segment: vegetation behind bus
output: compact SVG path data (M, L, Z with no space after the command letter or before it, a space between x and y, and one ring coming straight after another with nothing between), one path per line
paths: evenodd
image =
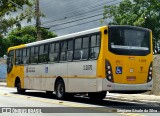
M7 33L8 29L12 28L14 26L20 27L21 26L20 22L26 19L28 23L29 22L31 21L31 19L36 15L34 14L36 13L32 12L34 5L35 5L34 0L30 1L32 0L17 0L11 1L5 0L1 0L0 3L0 36L5 33ZM17 14L13 17L14 16L8 16L15 12L19 11L22 13ZM22 8L25 4L25 9L24 7L22 11Z
M12 46L15 46L28 43L36 41L36 28L32 26L28 26L21 28L22 29L17 28L13 30L9 33L8 37L4 38L1 42L0 40L1 46L3 49L1 50L1 54L0 54L2 57L5 53L6 54L8 48ZM56 37L57 35L51 32L46 29L42 28L41 31L42 35L42 39L46 39Z
M158 46L156 46L157 41L160 40L160 22L160 12L160 1L158 0L123 0L119 5L115 4L113 7L113 5L107 6L104 7L104 13L103 20L105 19L112 18L111 22L108 24L121 25L130 25L143 27L151 29L153 33L153 46L155 50L156 48L157 50Z

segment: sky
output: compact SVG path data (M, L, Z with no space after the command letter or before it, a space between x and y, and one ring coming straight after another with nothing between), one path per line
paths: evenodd
M46 16L43 18L41 18L41 27L50 28L49 30L56 33L59 36L77 32L89 29L95 28L106 24L100 24L100 20L103 16L103 14L104 8L103 10L104 5L113 5L117 4L122 0L39 0L40 2L40 11ZM24 23L25 26L33 24L34 26L35 22L34 20L31 24L28 24ZM107 23L110 21L108 20L105 22Z

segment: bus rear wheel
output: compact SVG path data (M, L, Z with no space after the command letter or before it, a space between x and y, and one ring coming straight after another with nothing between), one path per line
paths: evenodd
M101 91L103 92L96 92L88 93L88 95L90 99L99 100L103 100L106 96L106 91Z
M63 81L63 79L62 81L61 79L57 81L56 84L55 88L56 96L57 99L64 99L65 97L65 93L66 95L65 90L65 85Z
M20 94L24 94L25 93L25 89L22 89L21 87L21 83L19 83L21 82L17 83L16 88L17 86L17 93Z

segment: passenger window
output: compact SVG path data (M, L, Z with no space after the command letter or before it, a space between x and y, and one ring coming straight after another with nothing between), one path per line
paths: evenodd
M68 40L68 42L67 46L68 44L67 49L67 61L72 61L73 55L73 40Z
M83 47L84 48L88 48L89 46L89 37L84 37L83 40L83 45L82 43Z
M34 49L36 50L34 51L36 56L37 54L38 56L38 47L37 45Z
M84 37L83 40L82 49L81 54L82 58L80 59L88 59L89 45L89 37Z
M29 48L25 48L27 49L23 49L23 56L22 54L23 58L23 64L28 64L29 62Z
M61 44L61 50L60 57L60 61L66 61L67 59L67 41L62 41Z
M59 44L60 43L55 43L55 51L56 53L59 52L60 47Z
M23 56L27 56L27 54L26 49L23 49Z
M39 62L42 63L47 62L48 58L48 44L44 44L46 45L40 45L39 56Z
M79 39L75 39L74 52L74 60L80 60L81 58L81 50L82 42L82 38L77 38Z
M53 44L50 44L50 53L53 53L55 50L55 43L51 43Z
M61 51L67 51L67 41L62 41L61 44Z
M31 52L30 59L30 63L38 63L38 46L33 46L35 47L31 47Z
M49 62L58 62L59 60L59 43L57 42L58 43L54 43L50 44L49 51Z
M75 49L81 49L82 42L82 38L77 38L79 39L75 39Z
M18 50L16 50L16 65L18 65L22 64L22 50L20 49Z
M88 59L88 55L89 45L89 38L87 35L86 37L75 39L74 55L74 60L84 60Z
M90 58L92 59L96 59L97 58L99 54L100 44L100 35L92 35L91 37L91 41L90 54Z
M68 40L68 50L73 50L73 40Z
M97 42L96 35L92 35L91 38L91 47L97 46L96 45L96 40Z

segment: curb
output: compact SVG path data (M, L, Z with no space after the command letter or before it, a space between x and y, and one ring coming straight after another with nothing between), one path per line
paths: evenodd
M0 87L6 87L6 85L1 85L0 83Z
M125 98L121 98L113 96L110 96L105 98L107 100L116 100L130 102L135 102L148 104L155 105L160 105L160 101L154 101L144 100L140 99L142 100L133 99Z
M7 86L5 82L0 82L0 86L6 87Z
M0 83L6 83L6 78L0 78Z

